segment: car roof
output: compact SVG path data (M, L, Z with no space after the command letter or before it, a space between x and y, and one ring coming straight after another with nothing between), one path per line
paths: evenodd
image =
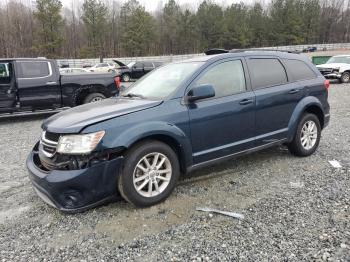
M196 57L182 61L183 62L212 62L226 58L242 57L251 56L273 56L287 59L291 59L306 60L307 58L305 55L297 53L293 53L280 51L258 51L254 50L250 51L249 50L245 50L243 51L237 51L219 54L209 55L205 55Z
M0 58L0 62L11 61L47 61L51 59L41 58Z

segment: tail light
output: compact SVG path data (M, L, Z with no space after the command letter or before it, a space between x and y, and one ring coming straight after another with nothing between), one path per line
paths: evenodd
M330 86L330 81L329 80L325 80L324 83L324 87L328 90Z
M114 82L116 86L117 89L120 89L121 81L119 76L115 77L114 78Z

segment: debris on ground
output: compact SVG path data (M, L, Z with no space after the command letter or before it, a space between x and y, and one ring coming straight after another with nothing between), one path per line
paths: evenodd
M336 160L332 160L328 161L334 168L342 168L341 164Z
M198 211L209 212L216 213L228 216L239 219L244 219L244 215L237 213L233 212L223 211L215 209L204 207L197 207L196 210Z
M290 182L290 187L293 188L303 188L304 187L304 183L302 182Z

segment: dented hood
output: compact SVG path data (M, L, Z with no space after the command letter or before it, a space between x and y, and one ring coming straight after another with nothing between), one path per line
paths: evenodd
M52 116L43 122L42 127L45 130L55 133L79 133L84 128L91 125L107 120L120 116L143 110L160 105L163 101L155 101L140 99L116 98L109 98L101 101L83 105L59 113Z

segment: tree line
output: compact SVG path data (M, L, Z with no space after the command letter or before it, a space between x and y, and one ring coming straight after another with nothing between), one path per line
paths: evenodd
M259 3L249 4L239 3L228 6L222 6L210 0L205 0L196 8L189 6L181 6L174 0L168 0L164 5L160 1L157 9L150 13L136 0L129 0L123 4L117 0L72 0L70 7L63 7L61 0L4 0L0 5L0 57L30 57L43 56L51 58L89 58L180 54L199 53L209 48L245 48L269 46L323 43L350 42L350 0L272 0L266 4Z

